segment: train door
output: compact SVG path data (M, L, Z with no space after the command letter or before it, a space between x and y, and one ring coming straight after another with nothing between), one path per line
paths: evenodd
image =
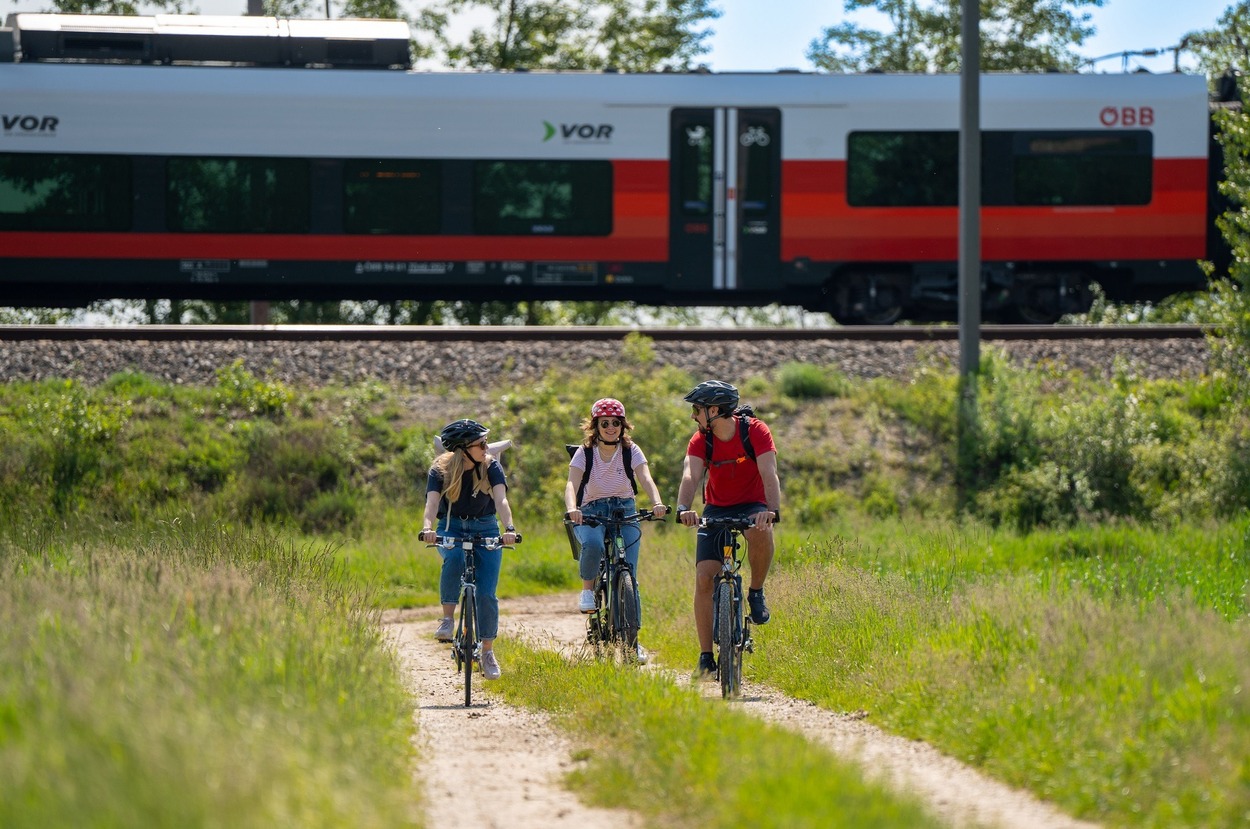
M670 119L671 165L670 254L677 289L739 291L768 290L774 286L780 270L780 112L776 109L721 108L673 109Z

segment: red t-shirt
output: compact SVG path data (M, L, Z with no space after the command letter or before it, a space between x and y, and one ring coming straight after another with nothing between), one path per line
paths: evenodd
M740 434L739 416L734 416L734 435L728 441L713 437L712 461L709 465L704 493L704 504L711 506L731 506L750 503L766 503L765 491L756 461L747 455ZM752 446L757 456L777 451L769 428L761 421L751 418L748 432ZM687 454L705 461L706 455L704 432L696 432L688 443Z

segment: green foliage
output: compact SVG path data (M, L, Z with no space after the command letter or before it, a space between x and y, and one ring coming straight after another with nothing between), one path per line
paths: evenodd
M908 0L844 0L844 11L874 10L889 20L888 31L876 31L848 21L828 28L810 44L807 57L819 68L837 72L861 72L870 70L929 73L959 71L961 59L961 12L959 0L937 0L924 4ZM1081 60L1074 50L1094 31L1082 9L1089 6L1102 6L1105 0L1045 0L1041 2L1020 2L1016 0L982 0L980 5L981 25L981 71L1026 71L1075 70Z
M449 14L473 11L477 20L485 16L489 22L473 29L466 43L453 44L437 33L451 66L466 68L513 69L602 69L610 67L632 72L690 68L692 59L709 50L705 43L711 33L697 28L720 14L707 0L642 0L579 0L570 3L547 0L448 0L442 8Z
M450 392L438 403L376 383L301 391L257 378L236 362L209 389L178 386L125 372L94 389L63 382L0 385L0 514L15 516L52 510L66 515L87 509L124 522L183 503L203 514L286 523L309 532L359 531L361 523L384 507L419 517L435 434L450 417L475 416L514 446L502 455L519 524L553 520L561 514L569 461L562 445L581 441L580 424L595 398L622 398L663 498L672 501L693 426L682 397L696 379L672 366L659 365L650 340L633 333L614 358L585 372L554 371L536 382L510 385L502 395ZM956 382L949 368L927 362L906 382L853 380L830 369L787 366L776 377L741 377L738 385L777 439L785 508L792 519L820 523L828 517L864 513L879 517L950 514L954 503L951 485L956 468L968 469L967 511L998 524L1024 529L1103 519L1167 520L1233 514L1250 504L1250 420L1237 382L1225 373L1199 380L1145 381L1123 371L1108 380L1050 367L1023 369L992 348L984 353L978 400L980 433L966 458L955 457Z
M279 381L274 379L260 380L244 367L242 359L238 359L231 366L217 370L217 385L215 391L215 402L222 411L235 410L257 415L283 416L295 394Z
M849 393L850 382L844 374L834 368L825 368L808 363L787 363L780 368L778 374L778 387L781 394L797 399L816 399L826 397L842 397Z

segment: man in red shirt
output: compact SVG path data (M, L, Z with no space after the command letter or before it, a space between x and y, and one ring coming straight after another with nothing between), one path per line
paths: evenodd
M706 518L752 516L755 526L745 533L751 583L747 598L752 623L765 624L770 617L762 589L775 552L772 525L780 519L780 485L777 469L776 449L769 427L746 412L738 412L739 393L735 387L718 379L702 382L683 398L692 404L692 417L698 426L687 447L678 494L677 520L686 526L696 526L701 517L688 507L706 471L707 480L703 495ZM712 596L715 578L722 566L722 554L714 533L700 532L697 544L694 609L701 652L697 671L704 674L716 672L716 665L712 649Z

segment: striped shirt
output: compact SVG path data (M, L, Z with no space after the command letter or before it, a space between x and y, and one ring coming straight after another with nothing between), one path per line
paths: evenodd
M591 465L591 472L586 485L583 503L610 497L633 498L635 495L625 471L622 454L622 444L611 448L615 450L609 460L604 460L600 445L590 450L597 453ZM638 444L631 444L632 469L636 470L648 462ZM573 454L569 467L579 470L584 474L585 466L584 450L580 449Z

